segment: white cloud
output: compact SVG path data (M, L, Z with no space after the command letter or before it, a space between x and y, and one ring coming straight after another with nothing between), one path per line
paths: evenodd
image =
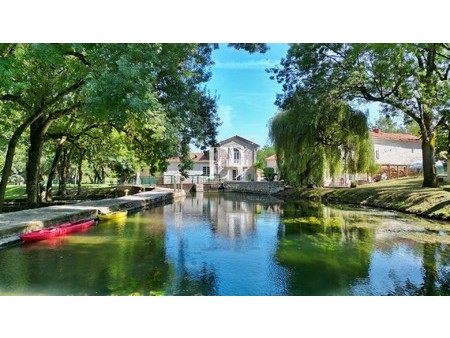
M246 61L240 62L232 61L222 62L218 60L215 63L214 67L221 69L264 69L268 68L273 67L279 64L279 61L278 61L266 59L264 60L250 61Z
M222 129L231 129L232 127L232 112L233 108L231 106L227 105L219 105L218 108L218 114L222 123L223 124L219 127Z

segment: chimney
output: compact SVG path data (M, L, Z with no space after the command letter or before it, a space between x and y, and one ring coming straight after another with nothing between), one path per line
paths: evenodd
M373 131L376 133L380 133L381 132L380 128L375 128Z

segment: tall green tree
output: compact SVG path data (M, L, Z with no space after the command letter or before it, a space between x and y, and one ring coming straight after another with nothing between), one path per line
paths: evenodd
M382 132L393 133L409 133L409 131L406 126L403 125L394 120L389 116L381 116L376 120L375 120L372 126L371 125L372 129L379 128Z
M423 169L424 174L423 187L436 187L438 183L434 164L435 158L435 142L436 132L448 117L450 97L449 75L450 69L450 45L442 43L418 44L292 44L280 68L273 69L276 79L283 84L283 93L278 98L277 102L281 107L288 105L298 88L306 86L310 88L326 80L337 94L344 100L352 104L364 102L380 102L384 113L392 115L402 114L416 123L419 128L422 141Z
M275 116L270 123L269 134L275 146L278 164L280 168L281 177L294 184L299 185L313 184L322 186L325 176L335 177L342 172L353 173L369 172L373 166L373 149L369 139L366 116L363 112L354 109L326 91L320 93L313 90L298 90L286 109Z
M27 177L27 198L30 206L39 205L38 190L41 175L40 164L45 143L50 139L56 140L54 163L49 165L52 177L60 155L65 153L64 162L77 159L81 169L83 159L93 157L91 147L84 148L72 141L66 144L69 138L79 135L75 129L84 122L93 125L108 125L116 131L123 132L132 140L127 146L138 160L150 161L151 171L163 170L169 157L186 153L191 142L201 148L215 144L219 122L216 100L203 86L211 75L209 67L213 64L211 54L218 44L20 44L0 44L0 114L7 120L8 130L0 141L0 145L6 146L5 155L0 186L0 211L2 206L7 182L10 175L17 144L25 133L29 133L26 173ZM264 52L268 47L264 44L228 44L234 48L254 52ZM97 157L95 169L99 178L103 177L107 166L100 164ZM59 131L64 127L67 131L57 139L47 137L48 133L55 133L55 125ZM74 157L69 156L73 147L78 154ZM69 124L75 116L78 125Z
M158 163L175 154L174 147L185 140L203 145L215 142L216 128L218 124L216 101L201 85L210 78L211 52L214 46L205 44L16 44L0 46L0 70L2 74L0 84L0 96L2 115L12 111L18 112L9 142L0 185L0 209L2 204L17 142L25 131L29 130L29 147L27 165L27 194L30 207L38 204L37 188L40 176L39 165L46 134L56 121L75 114L81 119L96 119L113 123L116 129L133 128L129 121L133 122L135 135L145 136L154 142L145 148L147 156L152 153L151 159ZM165 130L173 129L161 136L162 125L157 121L164 121Z
M0 71L2 75L0 83L0 99L3 103L2 115L9 111L17 112L12 135L9 140L0 185L0 211L3 203L5 190L12 166L16 146L25 130L29 129L29 146L27 162L27 189L28 201L32 206L37 204L40 160L44 140L43 136L51 125L56 119L80 108L80 102L76 99L84 82L86 63L85 59L81 57L76 50L64 46L49 44L42 45L36 44L15 44L3 46L3 56L0 60Z

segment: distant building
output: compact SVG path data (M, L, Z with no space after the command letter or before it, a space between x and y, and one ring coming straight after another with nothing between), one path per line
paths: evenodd
M389 133L382 132L380 129L375 129L369 133L374 146L375 156L376 163L382 165L409 165L414 162L422 161L422 156L421 141L420 137L411 134Z
M198 176L203 176L210 177L209 154L209 150L204 152L190 152L189 156L193 162L193 169L187 170L187 174L191 177ZM165 175L180 175L179 169L179 165L181 161L179 157L176 157L169 159L169 165L164 174Z
M265 159L266 165L266 167L273 168L276 174L277 173L278 173L277 159L275 154L270 156Z
M197 153L191 152L190 156L194 163L193 169L187 171L189 178L195 183L201 183L205 180L219 178L223 180L251 181L256 180L256 171L254 165L256 162L256 155L259 145L240 136L237 135L220 142L217 147L211 147L208 151ZM179 168L180 158L173 158L169 160L170 164L164 174L166 176L180 176Z
M274 174L276 174L275 179L276 180L280 179L279 178L279 172L277 164L277 159L275 154L270 156L265 159L266 167L275 169L274 170Z
M366 181L370 182L385 179L389 179L409 176L418 173L417 163L421 164L422 158L422 154L421 141L420 137L411 134L391 133L382 132L378 127L369 133L374 149L374 157L375 161L380 167L380 172L370 176L366 173L356 174L343 174L339 177L335 179L327 178L324 183L325 186L349 186L351 181Z
M422 162L422 157L421 138L411 134L385 133L378 128L369 133L374 146L374 157L377 164L381 166L380 174L386 176L386 178L393 178L404 177L416 173L416 171L410 168L413 164ZM379 177L375 177L376 181Z

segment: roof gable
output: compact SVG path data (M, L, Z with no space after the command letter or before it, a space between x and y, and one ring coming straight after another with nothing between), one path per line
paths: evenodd
M417 136L411 134L391 133L387 133L379 131L373 131L369 133L371 134L370 135L373 140L380 139L388 140L407 141L416 142L420 142L421 138Z
M238 141L252 145L254 147L259 147L261 146L249 140L237 135L236 135L232 137L231 137L220 142L219 141L219 146L223 146L223 145L232 141Z

